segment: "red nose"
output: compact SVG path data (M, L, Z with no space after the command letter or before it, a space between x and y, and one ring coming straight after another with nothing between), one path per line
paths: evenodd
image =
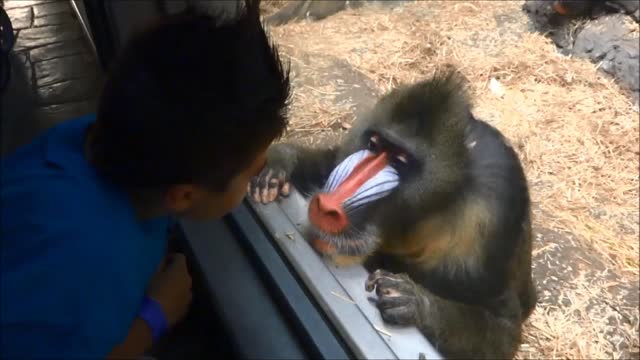
M342 232L347 227L349 223L347 215L341 205L340 200L330 194L317 194L312 199L309 208L309 219L313 225L314 225L324 232L336 234Z

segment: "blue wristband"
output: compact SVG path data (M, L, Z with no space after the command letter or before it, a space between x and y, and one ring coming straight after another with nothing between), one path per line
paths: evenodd
M168 324L163 311L159 303L155 300L149 297L145 296L142 303L138 316L144 320L148 325L152 332L152 337L154 342L164 334L168 328Z

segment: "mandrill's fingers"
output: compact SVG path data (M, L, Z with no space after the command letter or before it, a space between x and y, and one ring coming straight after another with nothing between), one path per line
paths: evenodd
M391 324L400 325L415 325L417 321L417 303L418 295L415 291L413 282L404 274L395 274L379 269L372 273L368 278L365 287L367 291L373 291L375 287L378 298L376 304L384 321Z
M278 172L278 176L277 176L280 187L281 185L280 191L280 195L287 197L290 193L290 186L288 181L286 171L282 170Z
M282 196L287 197L289 196L290 192L290 186L289 182L285 182L282 186L280 193Z
M380 311L387 309L395 308L400 307L406 307L411 306L415 298L411 296L402 295L397 296L381 296L377 301L377 306Z
M259 195L259 191L260 187L259 186L259 182L260 178L258 177L254 177L251 179L250 190L250 195L253 199L254 201L259 202L260 200Z
M378 297L385 296L398 296L402 294L411 294L411 288L409 284L405 283L405 281L399 278L395 277L382 277L377 280L376 285L376 294Z
M268 189L268 201L271 202L275 200L278 196L279 184L280 184L277 178L272 178L269 180Z
M370 275L365 285L365 289L370 292L375 289L378 297L385 296L413 295L415 292L414 285L410 278L404 274L395 274L382 270L378 270Z
M265 168L259 175L251 179L248 189L249 194L256 202L260 202L264 204L275 201L279 195L288 196L290 192L290 187L287 181L287 173L283 170L275 170L272 168Z
M412 325L416 323L416 316L415 309L411 306L401 306L397 307L393 307L384 309L380 309L381 316L385 322L390 324L406 326L407 325Z
M385 277L388 277L394 274L384 270L379 269L374 272L370 274L365 284L365 290L369 292L373 290L376 287L379 280Z
M269 182L271 178L273 172L271 169L267 169L265 173L260 175L260 180L259 184L260 190L260 201L264 204L268 203L269 195Z
M260 197L261 201L263 204L267 204L269 201L269 189L267 188L262 188Z

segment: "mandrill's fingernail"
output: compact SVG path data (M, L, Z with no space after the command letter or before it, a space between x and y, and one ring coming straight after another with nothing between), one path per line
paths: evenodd
M375 282L367 281L365 284L365 290L368 292L370 292L374 290L375 286Z
M282 186L281 193L284 196L288 196L290 192L290 186L288 182L287 182Z
M276 200L278 193L278 192L277 188L271 188L273 189L269 189L269 194L268 201L272 201Z

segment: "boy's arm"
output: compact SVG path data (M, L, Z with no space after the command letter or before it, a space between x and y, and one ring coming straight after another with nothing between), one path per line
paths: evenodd
M191 289L192 280L188 272L185 255L178 253L173 253L166 258L158 272L152 280L147 295L158 303L170 329L185 316L191 303L192 297ZM145 320L137 316L134 320L124 341L115 347L107 358L132 357L143 355L145 351L149 350L153 343L152 329Z

